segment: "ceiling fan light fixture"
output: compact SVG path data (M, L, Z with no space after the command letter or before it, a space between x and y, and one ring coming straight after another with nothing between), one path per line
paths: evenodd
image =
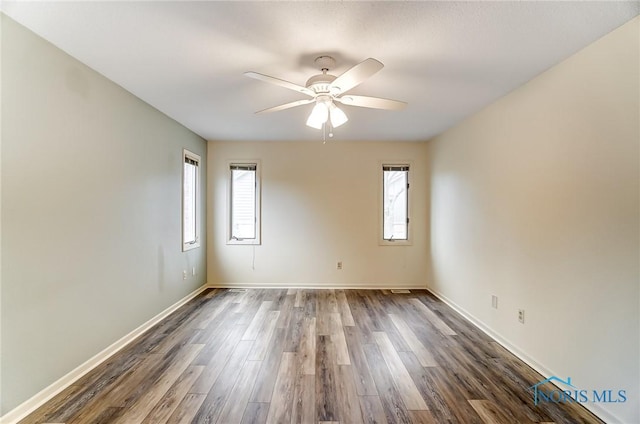
M342 125L348 121L348 118L344 112L338 107L334 105L336 104L331 103L329 108L329 112L331 124L334 129Z
M323 124L328 121L329 114L329 110L327 106L324 102L317 102L307 120L306 125L313 128L321 129Z
M335 65L335 60L329 56L320 56L315 59L315 64L322 73L313 76L307 80L305 87L288 81L251 71L245 73L246 76L302 93L310 97L309 99L295 101L261 110L255 113L263 113L280 111L316 102L306 122L306 126L322 130L330 120L330 130L346 123L349 119L343 110L336 106L336 103L358 107L388 110L400 110L407 106L405 102L375 97L345 94L382 69L384 65L376 59L369 58L353 66L339 76L328 74ZM329 136L333 136L330 131Z

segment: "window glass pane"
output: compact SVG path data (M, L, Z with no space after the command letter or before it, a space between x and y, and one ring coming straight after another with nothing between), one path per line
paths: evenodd
M255 167L252 169L231 169L231 239L256 239L256 172Z
M408 197L407 193L408 177L408 167L389 167L389 170L385 167L383 171L383 238L386 240L408 240Z
M183 191L183 243L196 243L196 211L197 169L198 171L197 162L190 160L185 160L184 166Z

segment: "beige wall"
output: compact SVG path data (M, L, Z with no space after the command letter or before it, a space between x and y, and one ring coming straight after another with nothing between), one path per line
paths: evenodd
M592 404L588 405L611 422L640 423L639 318L639 180L639 19L635 19L430 142L433 274L429 286L463 310L546 373L570 378L580 389L627 389L628 401L623 404ZM525 309L526 324L517 322L517 309ZM491 294L499 296L499 310L491 309Z
M323 144L319 137L318 142L272 142L268 143L208 142L208 185L210 189L208 213L208 283L220 285L310 286L425 287L429 238L427 216L428 200L423 194L427 188L426 144L422 143L382 143L348 142L337 139ZM260 159L262 168L262 246L226 245L227 160ZM412 209L414 244L410 246L378 246L379 182L379 160L412 160L410 200ZM335 270L338 259L343 261L343 271Z
M181 166L183 148L188 148L201 155L206 164L206 142L194 134L121 88L3 15L2 20L2 183L1 390L1 416L129 332L205 283L206 268L204 248L181 253ZM198 274L183 281L182 270L196 267Z

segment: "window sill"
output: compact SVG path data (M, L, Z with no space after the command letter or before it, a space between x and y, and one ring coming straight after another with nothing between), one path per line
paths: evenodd
M200 243L198 241L197 243L189 244L183 244L183 246L182 251L184 252L195 249L200 247Z
M259 239L230 239L225 243L228 245L260 245L261 243Z
M396 240L392 241L388 240L379 240L378 246L410 246L413 244L411 240Z

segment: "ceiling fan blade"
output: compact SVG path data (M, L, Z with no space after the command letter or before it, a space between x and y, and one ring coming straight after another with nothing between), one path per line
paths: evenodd
M346 95L335 99L341 103L346 105L370 108L390 110L400 110L406 107L407 103L400 101L381 98L365 96L350 95Z
M330 85L339 93L343 93L360 84L383 68L383 64L377 60L372 58L369 58L354 66L335 79Z
M312 97L315 97L315 92L305 87L280 79L262 74L254 72L245 72L244 74L245 76L273 84L295 91L303 93Z
M305 100L300 100L280 105L255 112L257 114L274 112L283 110L303 105L311 103L315 101L315 99L303 99Z

